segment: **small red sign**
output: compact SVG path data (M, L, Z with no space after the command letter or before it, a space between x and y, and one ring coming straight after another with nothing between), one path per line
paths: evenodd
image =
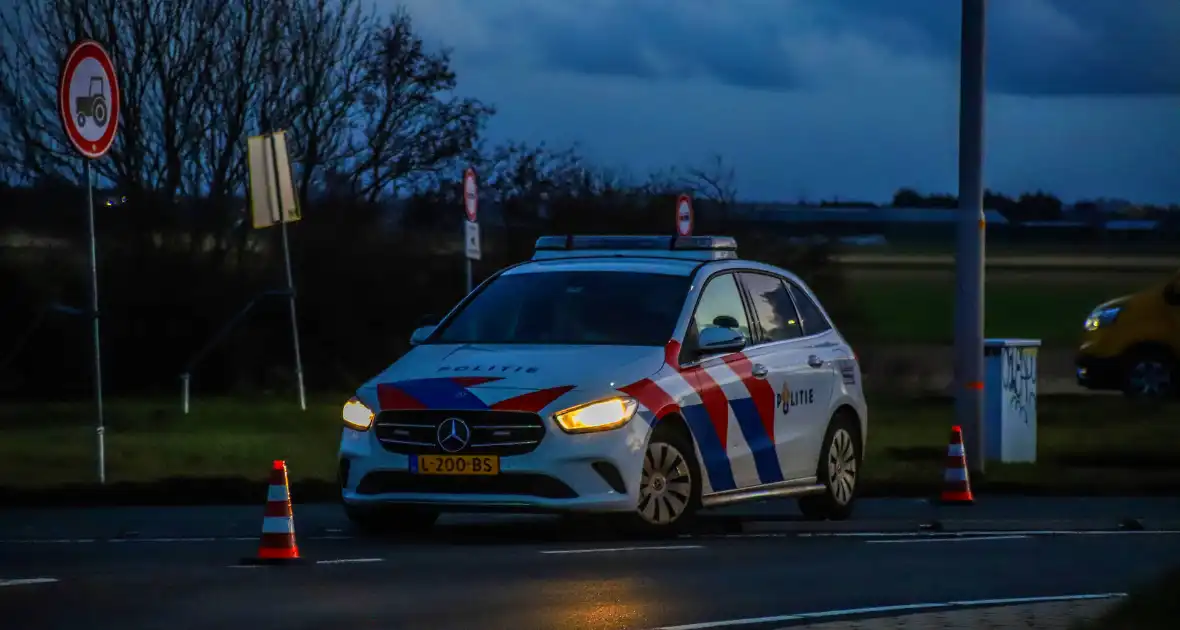
M58 93L59 113L65 133L71 144L86 158L95 159L104 156L113 144L118 128L121 96L113 61L102 45L95 41L85 39L76 42L71 46L63 64L59 78Z
M468 221L473 222L477 222L478 202L478 188L475 170L471 168L467 168L464 175L464 201L465 209Z
M688 195L683 194L678 197L676 208L677 231L679 235L684 237L691 236L694 224L694 214L691 199Z

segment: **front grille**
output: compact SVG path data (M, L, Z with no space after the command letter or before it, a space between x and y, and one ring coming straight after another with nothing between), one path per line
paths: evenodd
M490 410L472 411L399 410L379 412L374 423L376 437L387 451L403 454L450 454L439 446L437 435L439 425L449 418L459 418L471 428L470 443L454 454L483 454L505 456L529 453L537 447L545 434L545 428L540 416L534 413Z
M543 474L527 473L504 473L492 476L451 476L417 475L402 471L376 471L365 476L357 486L357 494L370 495L386 493L417 493L533 496L554 499L568 499L578 497L577 493L561 481Z

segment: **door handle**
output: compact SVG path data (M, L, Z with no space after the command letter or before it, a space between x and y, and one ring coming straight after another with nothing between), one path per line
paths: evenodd
M810 355L808 359L808 365L814 368L819 368L823 367L824 363L823 359L822 359L816 355Z
M761 379L765 379L768 374L768 369L764 365L760 364L755 364L752 369L752 375L756 378Z

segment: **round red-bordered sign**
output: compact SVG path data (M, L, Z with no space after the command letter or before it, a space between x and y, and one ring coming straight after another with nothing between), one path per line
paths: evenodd
M478 188L476 174L473 168L466 168L463 182L465 211L469 222L477 222L478 202Z
M691 199L688 195L683 194L678 197L676 208L676 213L677 231L679 235L684 237L691 236L694 224L694 214Z
M93 40L85 39L76 42L70 47L60 71L58 86L58 99L59 115L66 135L70 142L84 157L92 159L102 157L112 146L117 133L120 109L120 92L113 61L102 45Z

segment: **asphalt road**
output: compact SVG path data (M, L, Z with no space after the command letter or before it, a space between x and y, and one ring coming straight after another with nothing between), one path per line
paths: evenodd
M1180 562L1180 504L1174 500L981 501L972 508L947 511L914 501L865 502L861 518L841 525L798 523L780 503L745 508L740 519L711 519L698 534L665 541L626 540L609 533L576 529L547 519L454 517L429 536L417 539L353 537L333 506L295 506L295 519L304 566L241 568L238 561L256 550L260 508L215 508L4 511L0 524L0 626L17 630L44 628L140 628L431 629L629 628L637 630L765 617L771 622L728 625L739 628L784 627L772 618L794 613L930 602L1122 592ZM1120 519L1141 517L1143 531L1121 531ZM944 531L921 528L938 519Z

